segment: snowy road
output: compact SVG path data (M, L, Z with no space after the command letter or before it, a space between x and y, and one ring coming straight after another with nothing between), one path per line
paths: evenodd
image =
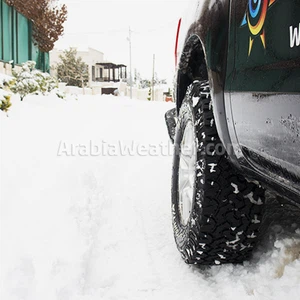
M29 97L22 103L15 99L8 119L2 112L0 125L1 143L1 291L0 298L4 300L48 300L151 299L155 300L182 299L186 300L217 299L300 299L300 212L289 205L282 206L270 197L264 226L267 230L252 260L243 266L226 265L203 269L187 266L181 259L175 247L171 225L170 202L170 185L172 157L163 115L173 104L141 102L120 97L82 97L77 101L34 96Z

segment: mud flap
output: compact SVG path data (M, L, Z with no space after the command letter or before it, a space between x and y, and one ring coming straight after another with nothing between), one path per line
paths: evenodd
M173 108L165 113L165 119L168 131L169 136L173 144L174 144L175 131L176 127L177 119L177 113L176 108Z

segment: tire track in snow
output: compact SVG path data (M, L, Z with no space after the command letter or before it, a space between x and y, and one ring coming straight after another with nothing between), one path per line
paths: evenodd
M98 233L103 223L101 216L106 205L109 204L109 200L105 194L104 196L103 180L101 177L97 177L93 171L90 171L82 175L81 180L82 189L84 194L83 197L78 199L77 202L72 209L76 219L78 228L81 233L83 238L85 241L87 249L82 257L82 274L79 275L80 277L79 281L81 285L81 294L85 295L89 288L89 284L92 275L94 251L98 242Z

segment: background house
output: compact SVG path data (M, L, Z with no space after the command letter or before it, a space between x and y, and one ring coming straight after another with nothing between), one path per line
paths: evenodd
M49 53L41 52L36 45L34 45L32 34L32 22L16 11L13 7L9 6L2 0L0 0L0 73L11 75L11 68L32 59L37 63L36 68L40 69L43 71L49 71Z
M96 85L100 86L104 85L100 83L127 81L127 67L122 64L117 64L109 62L104 62L104 56L103 52L97 50L92 48L85 48L87 49L80 48L76 48L77 52L77 57L81 57L83 61L88 65L89 73L89 86L91 87ZM56 76L56 66L60 61L59 56L64 54L64 50L54 49L50 51L51 69L52 75Z
M126 96L130 96L130 88L127 84L127 66L123 64L119 64L105 61L103 52L97 50L89 47L90 48L75 48L77 52L77 57L81 57L83 62L88 65L89 75L89 81L88 88L81 89L77 87L61 86L61 89L65 92L75 94L118 94ZM57 74L56 67L60 61L60 55L64 55L64 50L54 49L50 51L51 73L55 77ZM154 88L152 100L159 101L166 101L166 95L169 94L166 86L162 85L158 85ZM136 99L145 100L149 99L149 88L141 88L135 85L132 89L132 97Z

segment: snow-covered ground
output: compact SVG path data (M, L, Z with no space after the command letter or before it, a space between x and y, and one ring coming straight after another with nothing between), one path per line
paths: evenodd
M170 201L170 190L172 155L163 116L174 104L137 101L115 96L83 96L76 100L63 100L52 97L32 96L21 102L15 97L8 117L0 111L1 163L1 265L1 289L0 300L113 300L126 299L130 300L209 299L300 299L300 212L289 205L282 206L270 198L264 226L267 230L252 260L241 266L225 265L202 269L186 265L182 260L175 246L171 224Z

